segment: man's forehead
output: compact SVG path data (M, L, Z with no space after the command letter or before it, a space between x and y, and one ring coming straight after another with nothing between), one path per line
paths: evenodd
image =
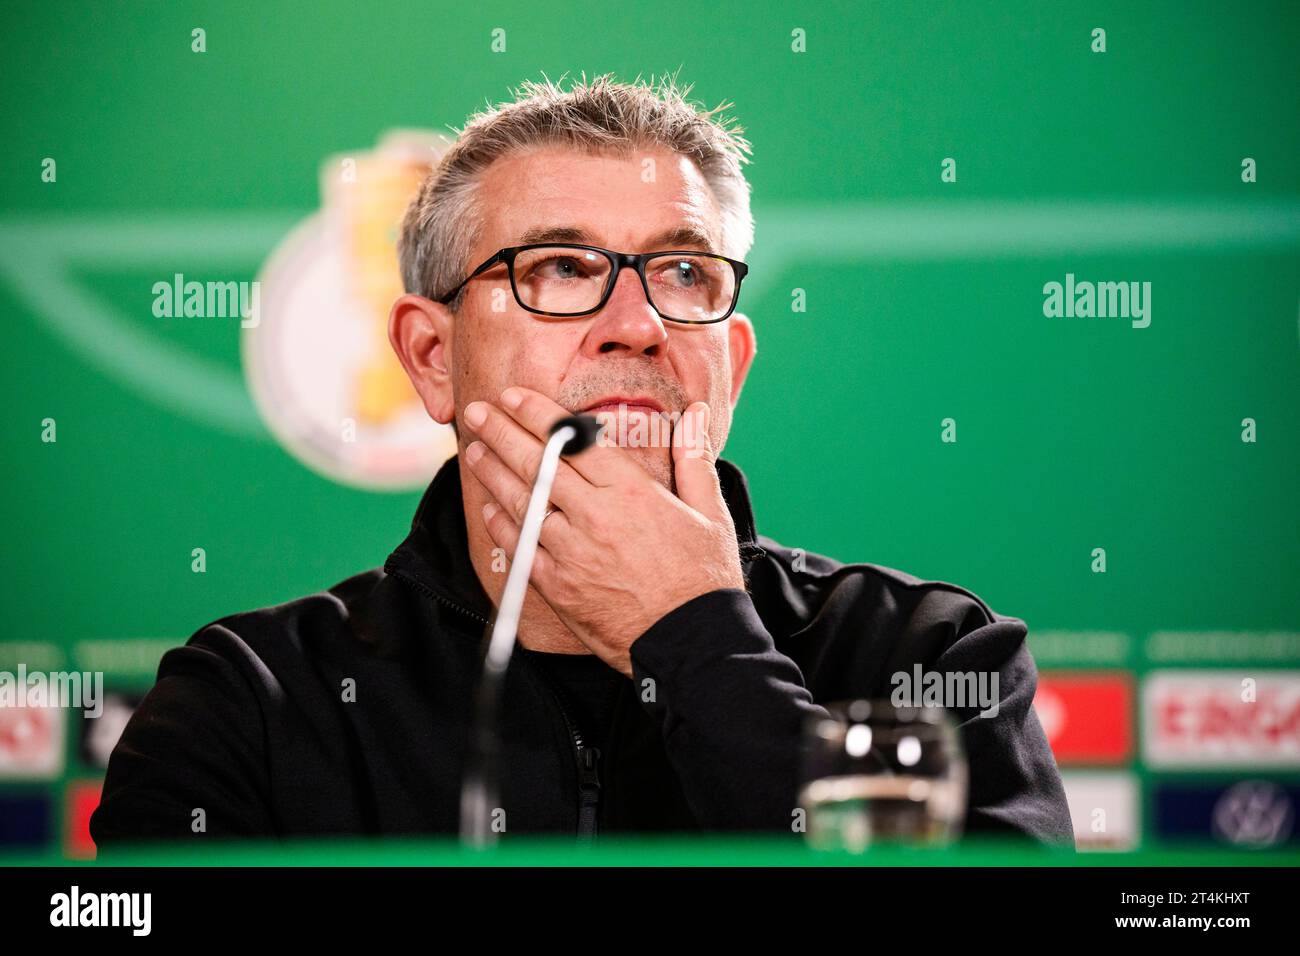
M690 158L667 151L634 151L627 155L600 154L562 148L545 148L505 158L489 168L484 178L484 239L495 247L536 242L573 242L586 244L654 248L698 248L719 251L722 240L719 207L700 171Z

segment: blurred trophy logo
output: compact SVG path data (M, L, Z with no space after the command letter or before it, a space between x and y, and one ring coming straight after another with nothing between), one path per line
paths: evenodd
M262 291L262 316L259 325L243 329L241 345L245 374L257 408L280 443L307 466L335 481L362 488L402 490L424 487L440 465L457 452L453 430L430 419L388 342L387 323L391 303L403 293L396 248L401 220L420 183L450 144L440 133L398 130L383 137L376 148L328 158L321 169L322 209L297 226L269 256L258 277Z

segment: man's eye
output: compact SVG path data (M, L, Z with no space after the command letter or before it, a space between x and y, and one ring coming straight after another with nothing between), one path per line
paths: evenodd
M533 272L543 278L554 279L565 279L585 276L587 274L581 262L572 256L556 256L545 260L535 266Z
M677 288L688 289L707 285L709 276L706 271L702 269L696 261L688 259L667 261L656 273L656 279Z

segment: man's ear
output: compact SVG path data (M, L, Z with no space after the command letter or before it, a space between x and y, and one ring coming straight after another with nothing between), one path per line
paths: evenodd
M732 375L730 402L733 407L737 404L743 385L756 354L756 335L751 321L743 314L735 312L728 321L729 346Z
M415 294L404 294L395 301L390 312L388 331L390 343L431 418L442 424L451 423L455 412L452 377L452 334L455 318L446 306Z

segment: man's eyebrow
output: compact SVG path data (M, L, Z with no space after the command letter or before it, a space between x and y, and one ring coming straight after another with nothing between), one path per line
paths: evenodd
M580 227L562 226L551 226L549 227L533 227L523 233L518 244L523 245L535 243L566 242L573 242L587 244L592 244L589 233Z
M649 243L650 251L661 249L695 248L702 250L711 250L714 245L711 239L701 230L693 226L683 225L666 230L651 239Z
M699 228L688 225L681 225L664 230L646 242L646 251L693 248L703 250L711 250L715 243ZM521 235L518 245L537 243L567 242L595 245L590 233L583 228L572 226L541 226L528 229Z

